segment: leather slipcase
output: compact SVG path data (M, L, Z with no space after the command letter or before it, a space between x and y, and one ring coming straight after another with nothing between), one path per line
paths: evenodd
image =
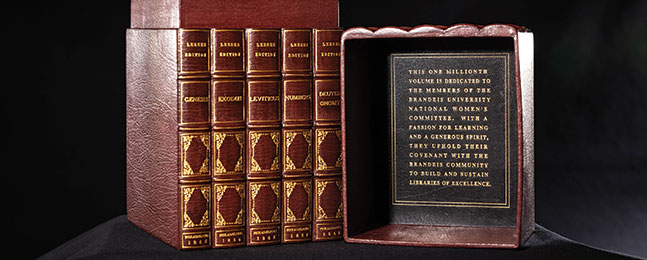
M533 232L534 222L533 55L533 36L529 30L519 26L499 24L484 26L459 24L452 26L433 26L369 28L349 28L342 36L341 80L342 120L343 186L344 213L343 232L345 241L353 243L418 246L516 248ZM451 64L439 69L446 74L457 73L449 69L470 69L478 64L480 57L502 57L500 65L501 82L489 96L502 102L482 104L485 109L502 111L501 124L491 121L483 124L491 140L484 143L491 145L484 153L491 156L481 164L491 167L484 171L487 182L478 184L494 188L472 187L452 187L453 183L449 177L437 177L449 186L422 186L418 184L436 185L432 177L415 181L411 176L405 183L396 177L413 175L413 169L428 170L432 168L415 168L415 160L404 156L405 164L401 163L400 151L411 151L413 134L399 139L399 133L406 133L407 128L396 128L401 113L412 115L439 115L452 112L431 112L414 114L400 109L419 111L406 101L407 96L411 97L408 102L417 102L413 94L405 93L406 86L413 86L414 81L395 81L399 74L416 74L416 70L398 72L396 57L438 58L437 64ZM458 90L458 94L429 94L426 98L446 97L441 103L433 103L434 109L447 109L449 100L459 100L464 91L472 91L472 87L452 87L445 83L463 82L463 76L437 81L446 85L441 89ZM501 204L490 202L472 202L461 198L477 196L481 190L501 190ZM424 67L429 61L414 60L410 63L413 68L419 67L433 84L434 77L449 77L449 75L426 75L435 72L429 67ZM401 193L408 189L419 193L404 194L414 198L430 198L406 200ZM477 183L468 178L455 182L457 186ZM445 194L455 200L432 200ZM437 147L444 147L449 141L436 140ZM444 172L438 170L438 175L457 173L446 168ZM442 149L431 150L424 154L442 154ZM427 84L429 93L441 88ZM459 59L467 55L474 58L461 63ZM444 165L460 165L457 159ZM396 88L396 83L405 86L402 92ZM456 136L468 136L462 132L453 131ZM500 162L495 158L499 153L505 159ZM404 140L410 145L393 145ZM395 105L396 100L404 100L404 104ZM501 170L491 165L502 163ZM458 63L442 63L452 59ZM409 157L424 153L408 153ZM416 120L418 116L412 116L407 120ZM409 91L415 92L416 87L409 87Z
M338 27L339 21L339 9L337 0L306 1L294 0L276 0L272 1L256 0L239 1L235 0L131 0L131 28L262 28L323 28Z

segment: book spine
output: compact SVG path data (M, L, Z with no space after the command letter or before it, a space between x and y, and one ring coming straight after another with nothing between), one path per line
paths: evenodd
M283 169L282 174L283 209L282 224L282 243L298 243L312 240L312 129L313 123L312 118L312 81L312 29L282 29L281 33L282 47L282 152Z
M246 124L245 117L245 35L243 29L210 29L211 50L211 142L212 151L213 229L213 247L218 248L242 246L246 243L246 226L245 221L246 217L245 148Z
M246 93L246 104L247 108L246 119L246 168L247 182L247 245L251 246L258 245L279 244L281 240L281 128L281 104L280 100L281 70L281 52L280 29L246 29L245 34L247 50Z
M177 91L178 107L179 170L180 222L180 249L192 249L211 248L212 235L211 226L212 217L211 164L210 98L209 57L209 31L201 29L177 29L178 73Z
M342 216L343 212L342 197L342 182L341 178L343 157L341 146L341 121L340 62L342 29L318 29L313 29L314 61L313 75L314 81L314 122L313 133L314 159L313 232L313 241L322 241L338 239L342 238Z

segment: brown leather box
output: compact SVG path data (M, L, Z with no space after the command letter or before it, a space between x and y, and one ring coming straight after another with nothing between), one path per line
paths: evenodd
M485 26L460 24L452 26L435 26L368 28L352 28L345 31L342 37L341 81L342 99L342 151L345 156L343 166L344 238L347 242L360 243L419 246L517 248L534 230L533 35L528 29L519 26L498 24Z
M302 1L298 0L248 0L244 1L234 0L131 0L131 28L261 28L326 28L337 27L339 23L339 9L337 0Z

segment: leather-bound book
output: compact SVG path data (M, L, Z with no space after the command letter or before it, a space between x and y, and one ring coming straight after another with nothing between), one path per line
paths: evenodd
M127 119L127 214L130 222L177 249L189 249L210 248L212 244L211 134L209 113L210 91L209 68L209 31L196 29L176 29L154 30L128 29L127 34L127 85L126 89Z
M247 59L247 67L246 93L247 100L246 137L247 213L247 245L264 245L281 243L281 111L281 86L281 45L279 29L246 29Z
M244 1L234 0L131 0L131 28L269 28L300 27L304 28L323 27L337 27L339 22L338 16L339 12L338 0L305 1L297 0L275 0L271 1L259 0L248 0Z
M340 44L342 29L328 28L313 29L313 49L314 100L313 155L313 167L314 173L313 192L313 241L322 241L342 238L342 182L341 178L343 157L341 145L340 74Z
M287 29L283 28L281 37L282 41L282 141L282 174L283 178L282 183L283 194L282 243L293 243L311 241L312 237L312 157L312 104L313 96L311 50L312 29Z
M211 47L211 111L213 164L213 248L241 246L245 245L246 227L245 149L246 124L245 117L245 40L243 29L211 29L210 33Z

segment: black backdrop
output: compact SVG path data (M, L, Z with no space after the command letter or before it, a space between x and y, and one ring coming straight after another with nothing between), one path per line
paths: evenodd
M366 26L473 23L511 23L528 26L535 34L536 215L538 223L567 237L601 248L647 257L647 122L647 1L591 1L529 2L521 1L489 3L485 1L419 1L401 0L389 2L363 1L341 1L340 22L343 27ZM106 220L125 213L125 30L129 25L129 1L26 1L18 6L8 4L3 10L5 57L9 71L4 73L2 112L5 122L3 173L7 177L4 213L8 218L10 245L30 247L23 257L34 258Z

